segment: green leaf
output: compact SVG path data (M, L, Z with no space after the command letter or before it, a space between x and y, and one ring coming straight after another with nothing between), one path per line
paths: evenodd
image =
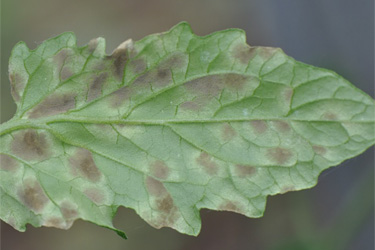
M264 211L267 196L313 187L322 171L362 152L374 144L374 100L333 72L300 63L285 55L281 49L264 47L251 47L246 44L244 31L235 29L225 30L202 37L193 34L188 24L180 23L168 32L149 36L137 42L129 40L120 45L109 57L105 53L105 42L103 38L93 39L87 46L77 47L74 34L66 33L46 41L34 50L29 50L23 42L15 46L10 59L9 71L13 96L18 108L13 119L1 125L1 219L22 232L28 223L36 227L48 226L66 229L78 218L118 231L112 226L112 219L118 207L123 206L134 209L143 219L156 228L170 227L186 234L197 235L201 227L199 210L203 208L231 211L251 217L261 217Z

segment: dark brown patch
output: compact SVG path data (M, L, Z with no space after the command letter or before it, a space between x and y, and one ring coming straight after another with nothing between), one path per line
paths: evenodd
M323 119L330 120L338 120L338 119L337 115L331 112L326 112L325 114L324 112Z
M122 87L111 94L110 95L110 99L111 105L113 108L117 108L121 106L122 106L125 101L129 100L133 91L127 86L123 86L125 87Z
M13 158L7 155L3 154L0 153L0 169L3 170L7 171L14 172L19 168L19 163Z
M35 107L32 110L29 114L29 118L33 119L43 117L60 114L60 113L64 113L71 109L75 108L75 94L55 94L46 98L43 102L39 104Z
M268 149L268 155L271 159L274 162L281 165L285 163L291 158L292 154L292 153L289 149L283 148L277 147L279 148L274 148Z
M232 74L227 74L223 75L223 79L225 86L231 89L233 89L237 91L243 90L244 86L247 81L249 81L249 77L238 74L236 74L230 73Z
M60 50L56 55L55 54L53 58L54 64L55 62L60 70L61 68L64 64L66 60L69 56L71 53L70 49L64 49Z
M11 147L14 154L25 160L42 160L48 158L50 150L50 146L48 142L44 133L38 133L34 130L29 130L25 131L17 132L14 136Z
M88 44L88 51L91 53L93 53L96 49L98 45L98 39L96 38L91 40L90 40Z
M260 56L264 59L262 60L267 60L271 58L277 51L279 49L272 47L258 47L257 51L258 51L259 56Z
M280 132L287 132L291 130L289 129L291 129L289 124L287 122L283 121L274 121L274 125L275 125L277 130Z
M170 195L167 195L166 197L159 199L156 200L157 209L162 212L167 214L171 214L170 213L174 207L174 203L173 200Z
M133 42L130 40L128 40L123 43L116 49L113 52L108 58L113 61L114 73L114 74L117 78L122 80L123 76L124 68L129 56L128 57L129 50L133 50Z
M66 220L73 220L77 218L78 217L78 213L77 209L75 205L67 201L65 201L60 204L60 210L63 216Z
M192 101L188 101L183 103L179 106L181 109L188 110L198 111L201 107L198 103Z
M23 204L24 204L32 210L37 213L41 212L43 209L47 204L49 200L39 183L39 182L34 179L29 178L25 180L24 179L23 186L18 191L18 195Z
M52 217L48 218L45 222L44 220L43 226L49 227L53 227L63 229L65 229L66 225L65 227L65 221L62 219L58 217Z
M232 55L242 63L246 65L247 65L252 58L256 55L256 48L254 47L250 47L249 45L240 43L242 44L238 44L233 48L232 53Z
M170 69L162 68L160 69L158 69L155 74L155 78L151 84L157 87L162 87L166 86L172 82L172 75Z
M163 183L151 177L147 177L146 180L146 185L147 189L151 195L153 195L159 197L164 195L168 192L167 191L164 186Z
M284 186L282 187L280 192L281 194L286 193L292 191L296 190L295 189L295 186L291 185L286 185L288 186Z
M145 60L142 58L138 58L133 60L129 63L130 70L131 69L135 74L139 74L143 72L147 69L147 65Z
M268 126L266 122L261 120L254 120L250 122L250 123L253 128L255 132L255 133L260 134L264 133L268 128Z
M223 126L222 132L222 136L225 141L228 141L234 138L237 134L237 133L230 124L226 123Z
M9 76L9 78L11 85L11 93L13 97L13 99L17 102L20 100L21 92L24 87L24 79L19 74L15 73L11 73Z
M72 70L68 67L63 67L63 68L60 73L60 77L62 81L64 81L72 76L73 74Z
M204 96L208 98L211 98L217 96L223 88L222 83L222 78L218 75L212 75L208 76L205 76L188 82L184 83L185 88L190 92L197 95L198 96Z
M241 211L241 209L235 204L231 201L225 201L224 203L219 206L219 210L229 211L236 212L240 213Z
M211 156L205 152L201 152L200 156L196 159L197 163L202 166L204 167L204 169L208 174L213 175L217 173L218 171L218 167L214 161L212 161Z
M248 165L242 165L239 164L235 165L235 171L237 175L237 176L244 177L249 177L255 175L257 171L255 167Z
M79 148L74 155L74 156L70 157L69 161L75 172L77 169L81 176L82 176L93 182L96 182L100 180L102 174L101 173L97 167L93 159L91 152L85 149L81 148Z
M94 188L89 188L84 191L84 194L92 201L96 204L98 205L103 203L105 199L105 197L102 191L98 189Z
M102 93L102 87L108 77L108 73L104 72L97 76L95 77L92 83L91 83L88 91L87 100L89 102L99 97Z
M165 162L160 160L157 160L150 165L151 169L151 174L156 177L160 179L165 179L168 177L169 173L169 169Z
M327 151L328 150L324 147L319 145L313 145L312 147L315 153L319 155L325 155Z

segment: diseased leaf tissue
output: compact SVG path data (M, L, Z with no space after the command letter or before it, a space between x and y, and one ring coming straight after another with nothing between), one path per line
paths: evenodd
M374 100L333 72L300 63L285 55L279 48L251 47L246 44L244 31L234 29L227 30L200 37L193 34L188 24L182 23L165 33L151 35L137 42L129 40L120 45L110 56L106 56L104 39L96 38L83 47L77 47L74 34L66 33L46 41L31 52L24 43L17 44L10 57L9 72L13 96L18 108L13 119L1 125L1 219L22 232L28 223L36 227L45 226L68 229L76 219L83 219L114 230L125 237L123 233L113 228L112 219L118 207L123 206L134 209L143 219L156 228L170 227L186 234L197 235L201 227L199 210L203 208L232 211L251 217L260 217L265 210L266 196L313 187L321 171L359 154L374 144Z

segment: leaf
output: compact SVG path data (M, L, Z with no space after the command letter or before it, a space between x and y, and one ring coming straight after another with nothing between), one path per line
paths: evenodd
M17 44L11 54L9 69L13 97L18 107L13 119L1 125L1 219L20 231L24 231L27 223L36 227L45 226L67 229L78 218L115 230L124 237L123 233L113 227L112 219L118 207L123 206L134 209L143 219L156 228L171 227L184 234L197 235L201 227L199 210L203 208L231 211L251 217L261 217L264 211L267 196L313 187L322 171L362 152L374 144L374 100L333 72L300 63L285 55L281 49L264 47L251 47L246 44L244 31L235 29L225 30L202 37L193 34L188 24L180 23L168 32L149 36L135 43L129 40L120 45L109 57L105 53L105 42L103 38L93 39L87 46L77 47L74 34L66 33L46 41L34 50L29 50L24 43Z

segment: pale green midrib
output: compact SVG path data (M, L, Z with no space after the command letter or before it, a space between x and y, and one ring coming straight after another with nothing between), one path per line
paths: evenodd
M273 117L267 118L255 117L251 118L211 119L187 119L151 120L143 119L145 120L134 120L114 119L110 119L102 120L104 119L86 118L88 117L81 118L71 117L54 116L50 117L37 119L27 119L14 118L0 125L0 136L9 133L13 131L32 128L37 129L50 129L49 125L55 123L62 123L67 122L93 124L107 124L140 125L160 125L162 126L176 124L210 123L242 122L247 122L259 120L266 121L274 121L297 122L311 122L334 123L345 123L368 124L373 124L375 127L375 120L366 120L362 121L358 120L330 120L308 119L304 120L284 117Z

